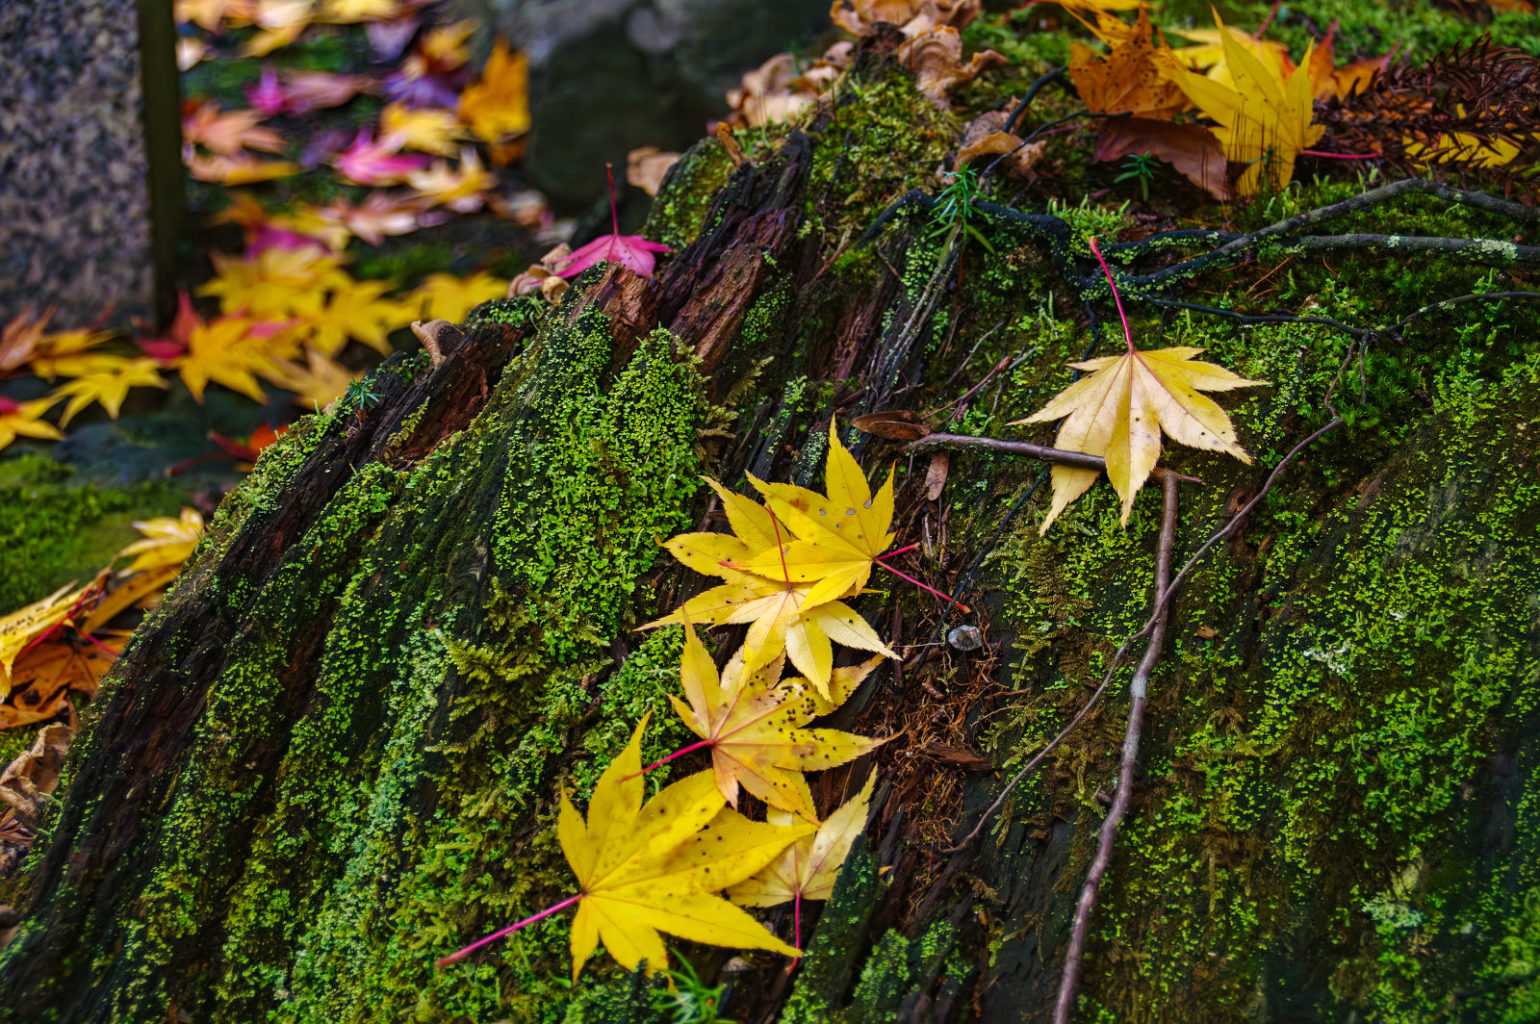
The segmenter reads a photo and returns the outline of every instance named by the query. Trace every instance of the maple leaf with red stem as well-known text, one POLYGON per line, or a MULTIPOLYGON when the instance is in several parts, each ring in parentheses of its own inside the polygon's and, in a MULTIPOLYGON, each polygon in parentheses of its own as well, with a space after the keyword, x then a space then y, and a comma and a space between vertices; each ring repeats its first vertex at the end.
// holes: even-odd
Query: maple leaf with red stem
POLYGON ((619 263, 643 277, 651 275, 655 267, 655 253, 673 251, 668 246, 649 241, 638 235, 622 235, 619 231, 613 184, 612 164, 606 163, 612 218, 612 233, 595 239, 573 252, 570 261, 557 272, 560 277, 572 278, 594 264, 605 262, 619 263))

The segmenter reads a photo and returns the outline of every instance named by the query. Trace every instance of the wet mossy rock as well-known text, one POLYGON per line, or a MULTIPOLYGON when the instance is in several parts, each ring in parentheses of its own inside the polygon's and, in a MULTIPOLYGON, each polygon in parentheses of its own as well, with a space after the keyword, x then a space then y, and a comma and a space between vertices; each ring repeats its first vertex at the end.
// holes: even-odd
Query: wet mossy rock
MULTIPOLYGON (((863 149, 864 122, 943 121, 892 67, 870 54, 833 112, 758 144, 735 170, 713 140, 689 153, 656 208, 679 252, 649 281, 612 267, 589 270, 554 311, 527 299, 482 306, 438 367, 422 355, 393 357, 374 376, 378 402, 302 420, 224 503, 183 577, 134 637, 86 719, 48 829, 7 891, 24 920, 0 957, 0 1021, 114 1022, 657 1021, 647 982, 597 958, 568 986, 567 919, 557 915, 460 965, 434 971, 433 958, 571 891, 552 825, 564 787, 581 802, 642 714, 656 712, 645 753, 666 754, 686 735, 667 710, 681 636, 633 630, 702 583, 660 557, 657 540, 699 524, 709 505, 699 475, 813 480, 829 415, 942 407, 965 394, 1007 355, 1026 355, 960 405, 952 430, 998 436, 1060 388, 1093 333, 1060 267, 1094 268, 1074 240, 1038 242, 1007 220, 983 218, 997 252, 946 253, 920 208, 905 207, 865 246, 855 236, 908 188, 936 191, 935 167, 954 138, 915 136, 897 156, 863 149)), ((1174 450, 1167 463, 1206 482, 1183 492, 1176 556, 1183 560, 1252 493, 1286 450, 1328 420, 1328 389, 1350 421, 1292 464, 1241 532, 1207 557, 1176 598, 1168 648, 1155 673, 1137 788, 1094 919, 1078 1021, 1530 1021, 1540 1015, 1540 551, 1540 351, 1516 304, 1467 303, 1379 337, 1338 381, 1350 338, 1325 324, 1241 324, 1196 314, 1135 320, 1140 338, 1207 347, 1210 359, 1272 385, 1227 402, 1257 466, 1174 450)), ((856 453, 871 468, 897 460, 901 543, 924 542, 923 573, 966 588, 987 645, 973 654, 936 646, 938 607, 905 589, 862 596, 859 606, 909 661, 879 673, 838 724, 877 733, 909 731, 878 754, 880 810, 816 922, 796 973, 771 957, 686 949, 706 978, 727 980, 730 1017, 787 1024, 1042 1020, 1052 1001, 1072 908, 1116 774, 1126 700, 1111 697, 1013 798, 968 860, 941 855, 1012 772, 1080 707, 1113 650, 1148 614, 1159 502, 1143 495, 1125 531, 1111 491, 1099 486, 1041 538, 1040 466, 1001 455, 954 452, 940 501, 924 500, 925 460, 852 432, 856 453), (973 759, 939 755, 926 736, 973 749, 973 759)), ((1262 252, 1254 263, 1200 275, 1179 294, 1209 305, 1236 304, 1266 274, 1270 305, 1364 325, 1390 322, 1436 297, 1515 287, 1505 271, 1452 259, 1353 252, 1300 258, 1262 252)), ((1346 218, 1341 230, 1512 237, 1505 217, 1410 195, 1346 218)), ((1257 225, 1363 191, 1340 179, 1237 210, 1257 225)), ((1093 206, 1064 213, 1070 227, 1116 228, 1117 217, 1093 206)), ((847 779, 831 771, 814 783, 829 807, 847 779)))

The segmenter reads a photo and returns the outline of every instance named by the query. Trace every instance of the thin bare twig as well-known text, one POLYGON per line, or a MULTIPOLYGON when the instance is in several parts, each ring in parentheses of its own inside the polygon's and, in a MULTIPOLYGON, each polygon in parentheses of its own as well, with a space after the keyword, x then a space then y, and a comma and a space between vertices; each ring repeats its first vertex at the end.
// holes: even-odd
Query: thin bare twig
MULTIPOLYGON (((1105 469, 1105 459, 1100 456, 1025 442, 943 433, 932 433, 907 445, 905 451, 917 452, 935 448, 961 449, 975 448, 1034 458, 1053 463, 1101 471, 1105 469)), ((1152 478, 1163 481, 1169 476, 1175 477, 1179 482, 1201 484, 1202 479, 1182 474, 1157 466, 1151 473, 1152 478)))
POLYGON ((1176 527, 1179 482, 1169 476, 1164 480, 1163 516, 1157 551, 1153 626, 1147 646, 1130 683, 1131 702, 1122 750, 1118 784, 1112 805, 1101 827, 1097 851, 1087 875, 1077 905, 1053 1017, 1054 1024, 1067 1024, 1073 1009, 1088 932, 1090 917, 1100 884, 1109 867, 1118 829, 1131 801, 1134 769, 1137 761, 1149 677, 1161 654, 1168 617, 1171 563, 1176 527))

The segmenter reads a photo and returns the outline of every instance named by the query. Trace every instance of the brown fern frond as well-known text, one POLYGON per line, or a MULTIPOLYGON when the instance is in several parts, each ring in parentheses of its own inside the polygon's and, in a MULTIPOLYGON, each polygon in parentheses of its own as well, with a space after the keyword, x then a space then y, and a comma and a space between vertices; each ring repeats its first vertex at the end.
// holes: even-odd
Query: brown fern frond
POLYGON ((1345 96, 1334 97, 1318 105, 1316 119, 1325 125, 1334 150, 1376 153, 1405 171, 1426 171, 1430 166, 1464 172, 1485 170, 1510 179, 1532 175, 1535 163, 1522 154, 1540 143, 1540 60, 1516 49, 1495 46, 1485 37, 1471 44, 1444 51, 1423 64, 1413 65, 1403 58, 1375 77, 1368 87, 1345 96))

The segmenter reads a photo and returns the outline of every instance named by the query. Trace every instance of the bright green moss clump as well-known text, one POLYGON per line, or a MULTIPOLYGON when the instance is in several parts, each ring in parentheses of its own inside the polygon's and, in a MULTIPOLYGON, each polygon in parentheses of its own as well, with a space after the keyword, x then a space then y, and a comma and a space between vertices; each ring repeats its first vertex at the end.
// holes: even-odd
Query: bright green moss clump
POLYGON ((69 581, 84 583, 106 564, 121 547, 140 537, 130 524, 136 519, 175 514, 188 499, 181 490, 161 481, 115 487, 77 481, 69 467, 40 456, 29 455, 0 462, 0 550, 4 550, 4 572, 0 574, 0 615, 41 598, 69 581))

